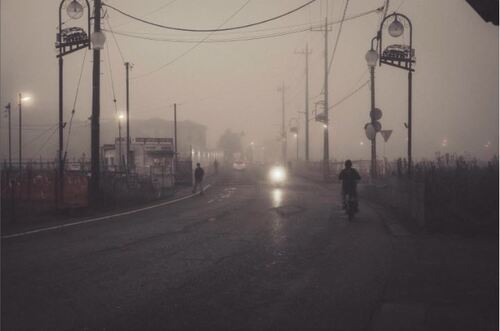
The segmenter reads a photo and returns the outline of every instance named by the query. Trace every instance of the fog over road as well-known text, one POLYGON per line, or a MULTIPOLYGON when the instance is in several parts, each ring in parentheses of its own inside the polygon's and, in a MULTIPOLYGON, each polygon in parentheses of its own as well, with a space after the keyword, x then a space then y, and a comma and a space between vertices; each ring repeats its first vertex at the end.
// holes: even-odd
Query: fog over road
POLYGON ((104 222, 98 222, 2 240, 2 330, 290 330, 366 330, 370 326, 372 313, 379 304, 391 263, 391 238, 374 212, 364 204, 354 222, 350 223, 340 208, 338 191, 328 190, 311 182, 294 177, 285 188, 272 188, 256 170, 248 169, 242 172, 228 171, 220 175, 216 183, 202 196, 104 222))

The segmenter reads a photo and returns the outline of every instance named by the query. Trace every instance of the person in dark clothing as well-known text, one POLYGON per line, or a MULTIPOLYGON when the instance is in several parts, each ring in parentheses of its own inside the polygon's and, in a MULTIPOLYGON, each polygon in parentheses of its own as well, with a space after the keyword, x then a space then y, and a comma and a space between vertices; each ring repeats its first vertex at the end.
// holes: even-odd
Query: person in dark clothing
POLYGON ((204 171, 202 167, 201 168, 200 163, 197 163, 197 166, 195 170, 194 175, 195 182, 194 184, 192 193, 194 194, 197 190, 198 186, 200 189, 200 194, 203 194, 203 187, 202 183, 204 175, 204 171))
POLYGON ((213 163, 214 171, 215 175, 219 174, 218 173, 218 170, 219 164, 216 158, 213 163))
POLYGON ((355 206, 357 211, 357 183, 361 178, 359 174, 352 166, 352 160, 345 160, 345 168, 339 173, 339 178, 342 182, 342 191, 343 209, 347 208, 346 207, 346 196, 349 195, 354 198, 356 202, 355 206))

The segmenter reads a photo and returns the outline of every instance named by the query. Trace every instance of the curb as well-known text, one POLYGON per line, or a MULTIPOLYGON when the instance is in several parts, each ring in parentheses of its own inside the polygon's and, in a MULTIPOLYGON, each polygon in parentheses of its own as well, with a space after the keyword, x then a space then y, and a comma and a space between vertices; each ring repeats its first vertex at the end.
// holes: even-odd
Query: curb
MULTIPOLYGON (((0 239, 8 239, 15 238, 38 233, 51 231, 74 226, 79 225, 111 220, 118 217, 123 216, 135 214, 144 211, 161 207, 174 204, 181 201, 189 199, 196 196, 201 193, 194 193, 181 197, 145 207, 130 210, 114 214, 76 221, 48 227, 42 228, 6 235, 2 235, 0 239)), ((213 184, 208 184, 202 189, 206 190, 210 188, 213 184)))

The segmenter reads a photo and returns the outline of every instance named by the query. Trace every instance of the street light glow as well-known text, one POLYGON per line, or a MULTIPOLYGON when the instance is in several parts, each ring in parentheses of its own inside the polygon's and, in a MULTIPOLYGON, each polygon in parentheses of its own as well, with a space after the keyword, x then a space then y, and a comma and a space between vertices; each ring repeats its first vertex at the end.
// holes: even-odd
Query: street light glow
POLYGON ((119 113, 118 115, 118 119, 121 120, 122 120, 126 117, 125 116, 123 113, 119 113))
POLYGON ((21 101, 27 101, 31 100, 31 96, 25 96, 21 98, 21 101))
POLYGON ((371 49, 366 53, 365 58, 369 67, 374 67, 376 64, 378 60, 378 54, 375 50, 371 49))
POLYGON ((67 6, 66 10, 69 17, 73 19, 78 19, 82 17, 83 13, 83 6, 76 0, 72 0, 72 2, 67 6))
POLYGON ((393 37, 399 37, 403 34, 404 30, 404 27, 402 23, 398 21, 397 17, 396 15, 394 21, 390 24, 388 30, 389 34, 393 37))
POLYGON ((91 43, 92 41, 93 48, 99 50, 104 48, 104 44, 106 39, 105 34, 101 31, 96 31, 98 32, 93 32, 91 36, 91 43))
POLYGON ((294 136, 296 139, 298 135, 295 133, 294 136))
POLYGON ((327 124, 325 124, 323 125, 324 129, 327 129, 328 128, 327 124))

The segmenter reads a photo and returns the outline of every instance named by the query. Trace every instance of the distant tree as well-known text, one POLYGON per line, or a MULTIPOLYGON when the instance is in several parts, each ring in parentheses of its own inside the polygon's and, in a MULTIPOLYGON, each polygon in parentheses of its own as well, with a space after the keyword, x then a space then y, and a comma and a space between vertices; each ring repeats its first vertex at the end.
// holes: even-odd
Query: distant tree
POLYGON ((218 141, 217 147, 225 153, 225 155, 233 155, 233 153, 242 153, 242 140, 241 142, 242 135, 239 133, 234 133, 228 128, 220 137, 218 141))

